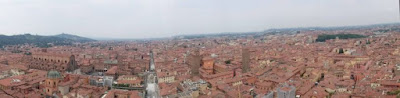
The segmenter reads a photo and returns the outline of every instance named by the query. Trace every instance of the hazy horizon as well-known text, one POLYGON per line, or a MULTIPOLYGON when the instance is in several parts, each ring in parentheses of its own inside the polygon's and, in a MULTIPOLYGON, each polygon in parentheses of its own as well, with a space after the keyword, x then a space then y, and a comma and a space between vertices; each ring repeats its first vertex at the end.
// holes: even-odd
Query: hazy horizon
POLYGON ((395 23, 399 22, 399 0, 336 0, 332 1, 310 0, 304 0, 300 1, 296 0, 256 0, 252 1, 230 0, 203 0, 199 1, 177 0, 89 0, 85 1, 75 0, 64 1, 44 0, 31 1, 25 0, 4 0, 0 2, 0 34, 11 35, 29 33, 43 35, 54 35, 64 33, 77 35, 85 37, 94 38, 129 39, 154 38, 167 37, 179 35, 230 32, 255 32, 275 28, 317 27, 348 26, 365 25, 387 23, 395 23))

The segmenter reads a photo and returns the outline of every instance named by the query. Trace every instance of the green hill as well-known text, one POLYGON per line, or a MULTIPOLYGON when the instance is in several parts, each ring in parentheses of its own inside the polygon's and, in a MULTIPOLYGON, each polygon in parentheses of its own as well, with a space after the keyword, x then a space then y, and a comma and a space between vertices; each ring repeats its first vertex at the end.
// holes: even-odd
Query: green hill
POLYGON ((53 36, 56 37, 63 38, 67 39, 80 42, 84 42, 95 41, 95 40, 88 38, 82 37, 75 35, 67 34, 63 33, 61 34, 53 36))
POLYGON ((91 39, 77 36, 75 35, 63 34, 52 36, 45 36, 26 34, 22 34, 24 35, 16 35, 10 36, 4 35, 0 35, 0 47, 2 47, 8 45, 12 45, 27 44, 31 44, 35 45, 39 47, 50 47, 50 43, 54 45, 70 45, 75 42, 83 42, 96 41, 91 39))

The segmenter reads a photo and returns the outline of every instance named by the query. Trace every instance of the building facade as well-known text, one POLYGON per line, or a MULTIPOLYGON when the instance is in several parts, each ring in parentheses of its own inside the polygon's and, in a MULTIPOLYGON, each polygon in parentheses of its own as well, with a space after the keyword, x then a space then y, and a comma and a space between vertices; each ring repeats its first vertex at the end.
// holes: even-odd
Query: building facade
POLYGON ((67 54, 65 55, 48 53, 35 53, 26 59, 27 67, 30 69, 49 70, 53 69, 62 72, 74 72, 77 68, 78 70, 77 62, 75 61, 75 57, 76 56, 67 54))

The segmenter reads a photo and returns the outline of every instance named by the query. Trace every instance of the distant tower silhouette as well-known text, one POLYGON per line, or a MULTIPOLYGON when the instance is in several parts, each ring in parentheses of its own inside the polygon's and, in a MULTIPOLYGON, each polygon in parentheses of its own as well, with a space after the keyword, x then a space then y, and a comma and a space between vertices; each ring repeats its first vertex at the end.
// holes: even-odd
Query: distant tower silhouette
POLYGON ((189 61, 187 63, 191 69, 191 75, 194 76, 198 76, 199 74, 199 70, 201 62, 201 57, 199 49, 195 49, 189 56, 188 59, 189 61))
POLYGON ((242 73, 245 73, 249 71, 250 69, 249 68, 250 58, 250 54, 248 48, 243 47, 242 50, 242 73))

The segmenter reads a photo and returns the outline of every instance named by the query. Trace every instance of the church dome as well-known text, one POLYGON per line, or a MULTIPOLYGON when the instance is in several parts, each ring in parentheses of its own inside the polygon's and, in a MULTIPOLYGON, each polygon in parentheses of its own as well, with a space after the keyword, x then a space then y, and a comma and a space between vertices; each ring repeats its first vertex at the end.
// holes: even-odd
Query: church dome
POLYGON ((57 71, 55 70, 50 70, 49 72, 48 70, 47 77, 48 78, 61 78, 61 74, 57 71))

